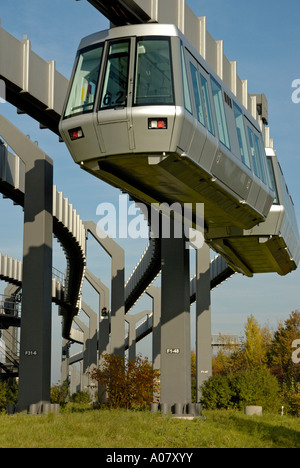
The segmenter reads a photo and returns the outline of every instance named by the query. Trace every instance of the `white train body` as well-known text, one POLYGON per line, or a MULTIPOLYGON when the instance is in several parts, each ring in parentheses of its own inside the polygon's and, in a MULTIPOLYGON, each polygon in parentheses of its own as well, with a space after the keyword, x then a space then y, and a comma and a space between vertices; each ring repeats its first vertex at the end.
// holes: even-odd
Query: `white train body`
MULTIPOLYGON (((204 212, 206 237, 212 247, 228 256, 217 232, 228 233, 237 228, 240 232, 248 231, 263 223, 268 218, 274 197, 260 126, 174 25, 141 24, 116 28, 94 34, 83 39, 80 44, 60 125, 60 132, 75 162, 88 172, 129 194, 134 199, 147 203, 204 203, 204 212)), ((242 270, 240 264, 231 263, 242 270)), ((249 274, 246 267, 243 272, 249 274)))

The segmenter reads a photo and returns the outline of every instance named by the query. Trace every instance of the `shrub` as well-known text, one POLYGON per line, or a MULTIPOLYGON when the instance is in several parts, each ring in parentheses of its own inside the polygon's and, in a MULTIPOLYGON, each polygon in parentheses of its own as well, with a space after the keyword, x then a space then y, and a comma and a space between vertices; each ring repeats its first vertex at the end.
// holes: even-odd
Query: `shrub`
POLYGON ((259 367, 261 368, 250 369, 240 372, 231 378, 232 400, 235 406, 241 409, 242 408, 247 405, 254 405, 262 406, 265 411, 277 412, 281 406, 280 399, 280 388, 276 378, 272 376, 269 370, 265 367, 259 367))
POLYGON ((70 398, 70 402, 84 404, 89 404, 91 400, 91 398, 88 392, 84 391, 80 391, 78 392, 73 394, 70 398))
POLYGON ((51 388, 50 391, 50 400, 52 404, 58 404, 62 405, 66 404, 68 393, 68 389, 69 385, 67 381, 66 381, 61 384, 59 383, 51 388))
POLYGON ((210 409, 227 409, 231 407, 240 409, 247 405, 255 405, 262 406, 266 411, 277 412, 281 406, 280 395, 280 387, 275 377, 270 374, 269 370, 265 367, 261 367, 254 369, 250 369, 226 376, 222 376, 218 375, 210 378, 202 387, 202 403, 205 408, 210 409))
POLYGON ((147 358, 143 359, 139 356, 132 361, 124 359, 116 355, 104 355, 101 368, 95 369, 91 372, 91 378, 97 381, 101 386, 107 392, 109 405, 113 408, 142 408, 150 405, 153 401, 153 397, 159 390, 159 385, 158 381, 159 375, 158 371, 153 370, 147 358))
POLYGON ((0 412, 2 411, 6 411, 7 405, 10 404, 16 405, 17 403, 18 392, 18 388, 17 384, 11 381, 6 381, 4 382, 0 382, 0 412))
POLYGON ((206 409, 211 409, 211 410, 224 408, 226 409, 231 406, 231 400, 232 394, 228 378, 225 376, 217 375, 212 377, 203 384, 201 389, 202 391, 202 397, 201 402, 206 409))

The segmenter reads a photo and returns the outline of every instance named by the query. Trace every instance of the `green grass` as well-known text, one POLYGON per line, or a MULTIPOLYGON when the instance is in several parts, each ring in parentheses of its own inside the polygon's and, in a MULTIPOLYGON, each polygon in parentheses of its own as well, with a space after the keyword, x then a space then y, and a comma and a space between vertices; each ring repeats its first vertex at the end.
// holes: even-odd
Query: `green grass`
POLYGON ((138 412, 118 410, 89 410, 81 412, 64 412, 57 415, 53 414, 36 416, 20 414, 11 416, 5 415, 0 415, 0 448, 169 448, 300 448, 300 419, 284 416, 265 415, 249 417, 240 412, 226 411, 205 411, 206 420, 181 420, 148 412, 138 412))

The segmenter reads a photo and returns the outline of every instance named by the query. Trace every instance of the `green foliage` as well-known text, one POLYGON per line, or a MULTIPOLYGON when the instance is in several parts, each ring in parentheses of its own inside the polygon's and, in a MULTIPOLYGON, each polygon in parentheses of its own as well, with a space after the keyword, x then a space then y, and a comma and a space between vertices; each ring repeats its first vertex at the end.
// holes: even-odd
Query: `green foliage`
POLYGON ((159 385, 158 381, 159 375, 158 371, 153 370, 147 358, 143 359, 139 356, 132 361, 124 359, 116 355, 104 355, 102 361, 102 367, 95 369, 91 372, 91 378, 96 381, 104 388, 108 395, 108 402, 111 408, 143 408, 148 406, 153 401, 154 395, 158 393, 159 389, 159 385))
MULTIPOLYGON (((278 329, 272 334, 267 327, 261 327, 252 315, 248 318, 244 330, 245 336, 239 349, 235 350, 224 348, 213 358, 213 376, 224 376, 229 380, 230 388, 236 395, 231 397, 231 404, 236 407, 241 407, 245 404, 250 405, 255 403, 269 409, 278 407, 278 383, 280 388, 281 402, 288 414, 300 416, 300 365, 292 361, 292 343, 300 337, 300 310, 295 310, 283 323, 279 324, 278 329), (273 377, 276 377, 277 385, 273 377)), ((209 408, 222 407, 226 407, 219 395, 220 380, 216 384, 210 382, 210 390, 215 385, 218 389, 215 396, 205 394, 206 402, 209 408), (214 397, 218 403, 213 402, 214 397)))
POLYGON ((267 349, 264 330, 259 325, 259 324, 252 314, 248 319, 244 329, 245 333, 245 340, 243 348, 247 368, 255 368, 264 365, 267 361, 267 349))
POLYGON ((293 341, 300 338, 300 311, 293 311, 284 323, 279 325, 278 329, 275 333, 268 353, 268 364, 272 371, 277 377, 280 382, 289 381, 292 377, 300 382, 300 365, 293 363, 291 358, 293 341))
POLYGON ((293 416, 300 417, 300 382, 294 381, 296 379, 292 378, 285 381, 282 385, 282 398, 284 402, 284 412, 288 414, 293 416))
POLYGON ((235 407, 242 408, 247 405, 254 405, 262 406, 264 410, 272 412, 278 412, 281 406, 280 393, 280 387, 275 377, 271 375, 270 371, 265 367, 262 367, 254 369, 249 369, 241 372, 231 378, 232 400, 235 407))
POLYGON ((89 393, 84 391, 79 391, 81 392, 74 393, 74 394, 70 396, 70 402, 84 404, 89 404, 91 400, 89 393))
POLYGON ((68 393, 68 389, 69 385, 67 381, 66 381, 61 384, 59 383, 51 388, 50 393, 50 400, 52 404, 58 404, 62 405, 66 404, 68 393))
POLYGON ((6 411, 7 405, 10 404, 16 405, 17 404, 18 392, 18 387, 16 383, 12 381, 6 381, 4 382, 0 382, 0 412, 2 411, 6 411))
POLYGON ((226 376, 217 375, 210 378, 202 387, 202 403, 205 409, 228 409, 229 407, 240 409, 247 405, 254 405, 263 406, 264 410, 269 411, 278 412, 281 406, 280 393, 280 388, 275 377, 270 374, 269 370, 265 367, 250 369, 226 376))
POLYGON ((232 392, 229 383, 229 378, 221 375, 217 375, 212 377, 202 385, 202 398, 201 402, 205 408, 213 410, 218 409, 228 409, 231 405, 232 392))

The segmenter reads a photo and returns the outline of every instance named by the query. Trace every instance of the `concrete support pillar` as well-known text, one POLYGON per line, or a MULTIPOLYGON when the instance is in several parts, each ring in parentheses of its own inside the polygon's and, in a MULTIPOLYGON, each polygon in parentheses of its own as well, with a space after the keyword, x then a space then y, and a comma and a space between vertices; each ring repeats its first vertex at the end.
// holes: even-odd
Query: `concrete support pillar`
POLYGON ((50 402, 51 366, 51 326, 52 296, 52 268, 53 196, 53 161, 35 144, 26 137, 4 117, 0 115, 0 135, 14 151, 25 163, 24 229, 23 245, 22 306, 19 378, 19 396, 17 411, 28 411, 29 407, 35 407, 38 413, 41 409, 42 405, 50 402))
POLYGON ((20 354, 18 411, 26 411, 33 403, 38 409, 44 403, 50 403, 51 367, 51 325, 52 297, 52 238, 53 226, 52 207, 53 185, 53 168, 52 161, 46 157, 42 159, 37 159, 30 164, 26 164, 25 187, 24 221, 23 258, 23 274, 20 354))
POLYGON ((110 324, 109 311, 110 307, 109 290, 93 273, 88 270, 86 270, 85 278, 94 289, 99 295, 99 319, 98 340, 98 344, 99 362, 101 359, 102 354, 108 354, 110 351, 109 346, 110 324), (103 315, 103 311, 104 307, 106 310, 108 315, 103 315))
POLYGON ((153 311, 152 340, 152 361, 154 370, 161 370, 161 288, 153 286, 150 286, 145 293, 153 299, 153 311))
POLYGON ((97 314, 84 302, 82 302, 82 309, 89 319, 89 332, 88 341, 86 345, 87 353, 87 363, 86 361, 87 366, 90 370, 97 366, 98 361, 97 356, 97 343, 98 333, 97 314))
POLYGON ((180 403, 185 408, 187 404, 191 403, 191 354, 190 331, 190 301, 189 252, 186 248, 184 235, 181 239, 173 238, 171 233, 171 239, 162 239, 162 274, 161 287, 162 287, 161 308, 161 404, 171 407, 176 403, 180 403))
POLYGON ((62 354, 61 373, 61 382, 69 381, 69 364, 70 352, 69 354, 70 346, 70 341, 63 339, 62 346, 62 354))
POLYGON ((139 321, 143 318, 148 315, 148 316, 151 315, 151 311, 144 311, 133 315, 127 314, 125 319, 128 324, 129 324, 128 345, 128 351, 129 349, 128 357, 130 361, 133 361, 136 357, 136 326, 139 321))
POLYGON ((115 242, 106 235, 106 233, 97 228, 96 224, 92 222, 86 222, 85 225, 86 230, 92 234, 95 239, 104 249, 110 256, 112 260, 111 302, 111 313, 110 317, 111 321, 110 342, 110 352, 124 358, 125 352, 125 300, 124 287, 125 257, 124 250, 115 242))
POLYGON ((196 251, 196 363, 197 401, 200 401, 201 396, 201 392, 200 388, 202 384, 212 376, 212 357, 211 334, 211 306, 210 275, 210 249, 205 243, 202 248, 196 251))

